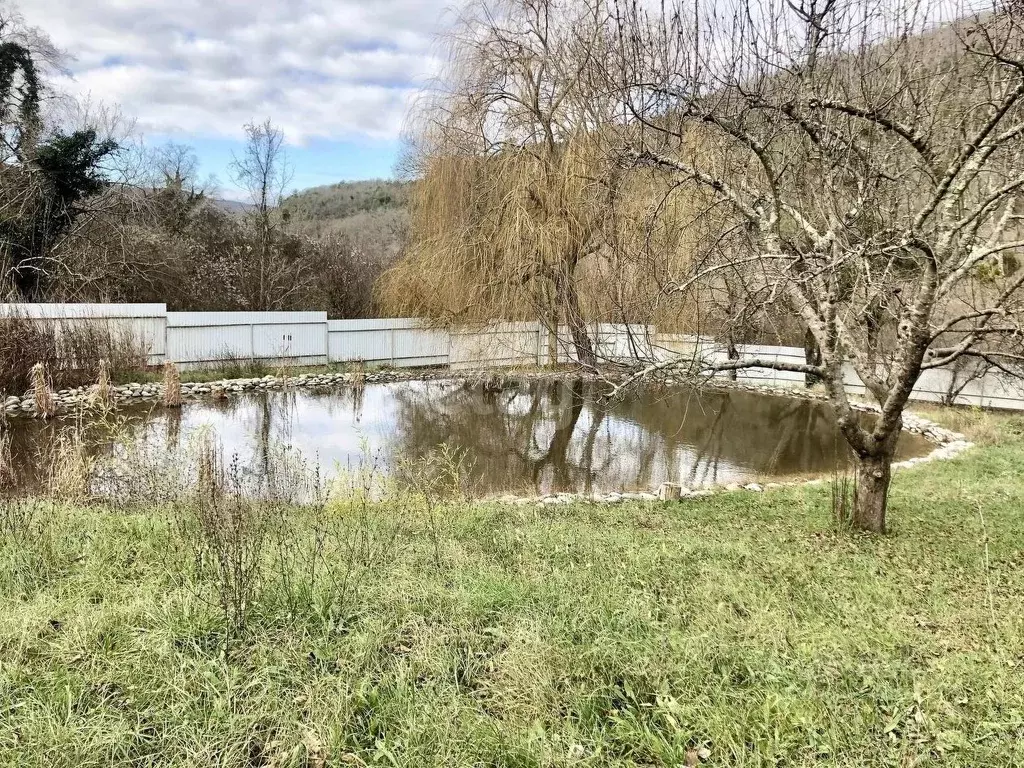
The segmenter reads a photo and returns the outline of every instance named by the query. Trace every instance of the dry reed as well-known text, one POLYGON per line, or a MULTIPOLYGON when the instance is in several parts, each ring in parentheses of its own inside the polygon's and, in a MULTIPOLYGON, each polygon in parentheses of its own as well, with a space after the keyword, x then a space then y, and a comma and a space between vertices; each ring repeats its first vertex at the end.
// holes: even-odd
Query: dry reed
POLYGON ((87 444, 82 424, 78 424, 58 432, 48 450, 46 472, 49 497, 65 501, 83 501, 89 497, 94 462, 87 449, 87 444))
POLYGON ((164 366, 164 396, 163 401, 165 406, 171 408, 177 408, 182 406, 182 395, 180 374, 176 365, 172 362, 167 362, 164 366))
POLYGON ((39 416, 46 419, 52 418, 57 410, 53 394, 47 379, 46 367, 44 363, 38 363, 31 368, 31 379, 36 411, 39 416))
POLYGON ((0 423, 0 491, 14 486, 15 477, 12 454, 12 440, 10 432, 0 423))
POLYGON ((92 397, 93 402, 98 405, 105 406, 109 404, 111 400, 109 364, 105 358, 100 358, 98 366, 98 373, 97 382, 93 390, 92 397))

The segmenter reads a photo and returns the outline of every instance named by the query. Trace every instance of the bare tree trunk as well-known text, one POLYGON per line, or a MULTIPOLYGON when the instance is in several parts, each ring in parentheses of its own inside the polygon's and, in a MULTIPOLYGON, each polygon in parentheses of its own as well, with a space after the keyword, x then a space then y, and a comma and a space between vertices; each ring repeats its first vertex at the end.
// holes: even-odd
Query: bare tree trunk
MULTIPOLYGON (((821 350, 810 328, 805 328, 804 341, 805 361, 807 365, 820 366, 822 362, 822 355, 821 350)), ((805 373, 805 386, 809 388, 817 384, 821 381, 820 377, 812 373, 805 373)))
POLYGON ((578 362, 585 366, 593 368, 597 367, 597 359, 579 303, 579 297, 570 275, 560 274, 558 278, 558 293, 570 331, 578 362))
POLYGON ((876 533, 885 533, 888 495, 892 471, 892 463, 899 436, 899 429, 879 445, 877 452, 856 457, 856 466, 852 525, 855 529, 876 533))
MULTIPOLYGON (((739 351, 732 333, 730 332, 727 337, 727 356, 730 361, 737 360, 740 358, 739 351)), ((728 372, 728 378, 733 381, 736 381, 738 377, 737 371, 734 369, 728 372)))
POLYGON ((556 314, 548 327, 548 366, 551 368, 556 368, 558 364, 558 353, 557 316, 556 314))

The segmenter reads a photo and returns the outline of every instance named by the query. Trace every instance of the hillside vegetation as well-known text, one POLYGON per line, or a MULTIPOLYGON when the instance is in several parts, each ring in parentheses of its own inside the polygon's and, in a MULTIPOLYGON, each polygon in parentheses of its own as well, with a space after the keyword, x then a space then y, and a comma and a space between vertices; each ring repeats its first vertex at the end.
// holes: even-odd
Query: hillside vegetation
POLYGON ((401 209, 407 207, 411 191, 411 184, 388 180, 377 179, 364 181, 344 182, 311 188, 293 193, 282 201, 281 208, 292 222, 320 221, 345 219, 359 214, 401 209))

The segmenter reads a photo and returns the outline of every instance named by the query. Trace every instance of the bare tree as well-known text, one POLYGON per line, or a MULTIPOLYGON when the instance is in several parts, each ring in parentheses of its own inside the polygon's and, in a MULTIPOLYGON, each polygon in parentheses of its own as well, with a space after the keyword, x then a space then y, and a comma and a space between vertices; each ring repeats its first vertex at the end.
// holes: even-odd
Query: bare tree
MULTIPOLYGON (((1024 205, 1024 39, 1021 14, 996 8, 983 15, 946 4, 830 0, 809 6, 774 0, 675 4, 651 16, 635 3, 616 7, 621 57, 621 88, 633 129, 622 162, 671 176, 686 193, 707 201, 707 216, 728 212, 730 237, 710 243, 671 290, 696 296, 727 274, 742 275, 750 302, 783 308, 804 321, 820 351, 820 362, 797 364, 741 355, 736 360, 697 360, 695 374, 759 367, 793 371, 820 377, 856 460, 855 526, 884 532, 892 460, 902 425, 902 412, 921 373, 969 357, 1016 361, 1021 359, 1021 290, 1024 273, 1000 257, 1024 248, 1020 223, 1024 205), (866 425, 852 409, 843 380, 852 369, 881 408, 878 418, 866 425)), ((679 358, 649 363, 637 376, 688 364, 679 358)))
POLYGON ((256 231, 257 241, 252 253, 239 254, 249 265, 245 289, 251 309, 273 309, 285 306, 297 284, 294 278, 294 266, 275 244, 280 224, 278 206, 293 175, 284 146, 284 134, 269 118, 259 123, 245 125, 246 145, 241 155, 233 158, 231 169, 235 183, 247 192, 252 207, 247 215, 256 231))

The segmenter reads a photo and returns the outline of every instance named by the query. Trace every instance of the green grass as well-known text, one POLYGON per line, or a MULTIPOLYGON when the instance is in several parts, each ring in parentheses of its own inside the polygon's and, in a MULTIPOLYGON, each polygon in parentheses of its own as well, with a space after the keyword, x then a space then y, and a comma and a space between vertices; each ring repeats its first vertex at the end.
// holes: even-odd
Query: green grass
POLYGON ((312 518, 294 511, 267 550, 268 565, 244 631, 224 652, 224 621, 169 512, 47 506, 29 528, 11 525, 0 553, 0 764, 15 766, 569 766, 683 766, 705 747, 714 766, 1024 766, 1024 485, 1022 421, 957 413, 940 415, 964 428, 981 425, 986 444, 955 460, 899 474, 891 498, 891 536, 867 537, 833 532, 826 488, 729 495, 671 505, 525 508, 453 504, 431 517, 417 507, 360 509, 345 503, 329 508, 333 534, 321 567, 332 577, 305 581, 312 518))

